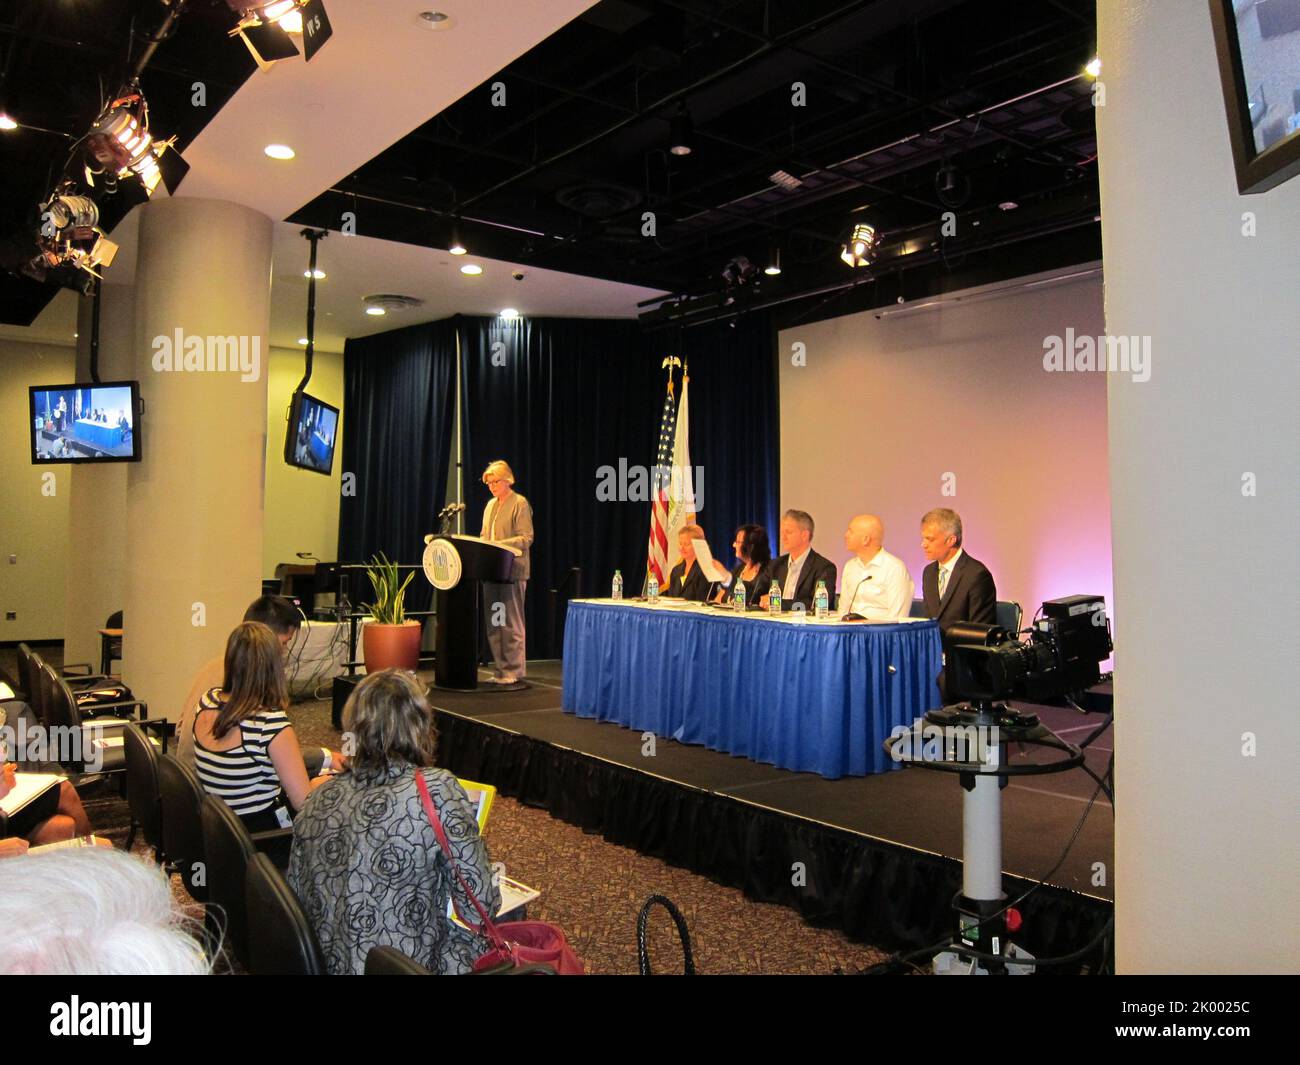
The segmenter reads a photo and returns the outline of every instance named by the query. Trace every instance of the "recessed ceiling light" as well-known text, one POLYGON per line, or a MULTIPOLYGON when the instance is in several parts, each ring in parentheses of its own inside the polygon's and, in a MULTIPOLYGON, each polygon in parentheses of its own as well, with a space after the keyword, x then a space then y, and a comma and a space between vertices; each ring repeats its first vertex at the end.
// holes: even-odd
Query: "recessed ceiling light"
POLYGON ((515 319, 520 317, 518 309, 512 308, 505 308, 500 313, 500 317, 507 319, 515 319))
POLYGON ((456 20, 451 16, 443 12, 434 10, 427 10, 419 13, 418 18, 421 24, 432 30, 444 31, 450 29, 456 24, 456 20))
POLYGON ((382 316, 386 314, 386 311, 383 307, 372 305, 365 307, 365 314, 373 316, 382 316))
POLYGON ((472 263, 468 263, 460 267, 462 273, 469 276, 476 276, 483 273, 483 268, 479 265, 472 263))
POLYGON ((303 277, 308 278, 313 276, 318 280, 324 280, 328 275, 323 271, 317 268, 314 272, 309 270, 304 272, 303 277))
POLYGON ((1091 77, 1095 79, 1099 77, 1102 69, 1102 63, 1099 57, 1094 57, 1085 65, 1085 72, 1091 77))
POLYGON ((271 158, 279 160, 290 160, 294 158, 296 154, 293 149, 286 145, 280 144, 269 144, 264 149, 265 154, 271 158))
POLYGON ((308 339, 304 337, 298 339, 298 344, 305 347, 308 343, 308 339))
POLYGON ((1018 202, 1008 200, 998 203, 999 210, 1006 211, 1016 210, 1019 206, 1018 202))
POLYGON ((463 244, 456 239, 448 249, 449 254, 460 256, 467 254, 467 250, 463 244))
POLYGON ((18 128, 18 123, 6 113, 0 111, 0 130, 11 131, 18 128))

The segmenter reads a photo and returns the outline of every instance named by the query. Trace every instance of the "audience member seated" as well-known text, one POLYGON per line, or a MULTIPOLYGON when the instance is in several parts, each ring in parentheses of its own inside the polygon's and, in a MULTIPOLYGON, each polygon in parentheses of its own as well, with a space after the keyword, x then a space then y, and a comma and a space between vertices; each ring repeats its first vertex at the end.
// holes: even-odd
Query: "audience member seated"
MULTIPOLYGON (((791 509, 786 512, 780 523, 780 541, 784 553, 772 564, 770 579, 775 580, 781 589, 783 607, 788 609, 798 601, 808 612, 813 609, 817 583, 824 580, 828 597, 828 606, 833 606, 837 571, 834 563, 810 548, 815 526, 812 518, 807 512, 791 509)), ((764 588, 760 606, 768 607, 768 589, 764 588)))
POLYGON ((0 863, 0 975, 203 975, 211 970, 197 936, 198 928, 176 908, 166 875, 153 864, 113 848, 86 847, 25 856, 0 863))
POLYGON ((724 586, 718 588, 713 601, 718 602, 731 601, 735 593, 735 582, 740 579, 745 585, 747 606, 751 609, 755 608, 758 596, 765 593, 770 582, 771 555, 768 534, 761 525, 746 524, 738 527, 732 547, 739 561, 724 586))
POLYGON ((244 622, 233 631, 227 643, 223 686, 212 688, 201 697, 193 725, 196 771, 206 792, 224 800, 252 832, 289 827, 292 821, 291 809, 300 810, 309 792, 330 779, 328 775, 309 780, 297 739, 286 713, 288 699, 279 644, 270 628, 259 622, 244 622))
POLYGON ((915 589, 904 562, 883 548, 883 523, 876 515, 860 514, 851 519, 844 537, 845 545, 855 556, 845 564, 840 583, 840 600, 837 610, 842 615, 854 614, 868 620, 884 620, 907 617, 915 589))
POLYGON ((712 582, 703 572, 694 552, 693 539, 704 539, 704 532, 699 525, 686 525, 678 532, 678 547, 681 560, 671 571, 668 586, 664 594, 670 597, 678 597, 692 601, 702 602, 707 599, 709 586, 712 582))
MULTIPOLYGON (((6 820, 4 838, 0 840, 0 857, 9 857, 24 854, 30 845, 40 845, 62 841, 90 834, 91 828, 79 796, 70 781, 63 780, 57 788, 57 799, 52 808, 47 802, 38 799, 6 820)), ((7 762, 0 773, 0 798, 5 798, 16 784, 16 764, 7 762)))
MULTIPOLYGON (((213 688, 222 686, 224 676, 224 658, 218 655, 202 666, 192 682, 177 731, 177 758, 192 768, 195 764, 193 733, 193 723, 200 699, 213 688)), ((261 596, 250 604, 244 615, 244 622, 262 622, 276 634, 282 654, 286 655, 300 632, 301 614, 291 601, 279 595, 261 596)), ((345 759, 338 753, 322 747, 309 747, 303 753, 308 776, 315 777, 324 769, 339 768, 345 759)))
POLYGON ((459 872, 489 914, 499 910, 500 897, 473 809, 463 788, 449 771, 434 767, 436 736, 432 712, 422 689, 410 673, 393 669, 365 676, 344 708, 344 730, 353 737, 349 768, 324 788, 311 795, 296 822, 288 878, 317 934, 330 974, 362 974, 367 953, 377 945, 394 946, 437 974, 466 974, 484 950, 483 942, 447 918, 448 899, 455 898, 457 911, 476 924, 476 910, 460 886, 428 820, 415 782, 416 772, 423 776, 451 846, 459 872))

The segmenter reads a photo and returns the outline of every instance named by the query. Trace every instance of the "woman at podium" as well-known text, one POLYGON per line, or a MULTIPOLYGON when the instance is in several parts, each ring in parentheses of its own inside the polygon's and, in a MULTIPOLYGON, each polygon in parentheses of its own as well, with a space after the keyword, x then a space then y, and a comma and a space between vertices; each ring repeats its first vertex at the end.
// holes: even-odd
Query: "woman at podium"
POLYGON ((481 538, 519 549, 523 552, 513 559, 510 583, 483 583, 484 612, 489 644, 494 660, 494 676, 489 680, 498 684, 513 684, 524 677, 526 657, 524 605, 526 586, 530 573, 530 549, 534 536, 531 506, 525 498, 512 489, 515 479, 508 464, 501 459, 489 463, 481 478, 493 496, 485 508, 481 538))

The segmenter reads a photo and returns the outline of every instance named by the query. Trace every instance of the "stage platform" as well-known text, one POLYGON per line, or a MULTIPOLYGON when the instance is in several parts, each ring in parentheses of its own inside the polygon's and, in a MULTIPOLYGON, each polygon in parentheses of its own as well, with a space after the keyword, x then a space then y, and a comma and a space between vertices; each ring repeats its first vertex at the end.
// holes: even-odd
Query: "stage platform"
MULTIPOLYGON (((840 928, 854 938, 887 948, 921 948, 946 936, 952 922, 951 899, 960 886, 961 792, 955 775, 913 769, 831 781, 680 743, 562 712, 559 661, 529 662, 528 689, 466 693, 431 690, 440 732, 438 761, 462 776, 495 784, 502 792, 614 841, 741 889, 752 898, 791 906, 813 924, 840 928)), ((1099 794, 1064 862, 1054 870, 1097 786, 1082 770, 1012 782, 1003 792, 1003 862, 1007 891, 1017 896, 1046 874, 1048 881, 1021 904, 1026 926, 1015 940, 1040 958, 1074 952, 1097 935, 1112 912, 1113 816, 1105 796, 1099 794)), ((1102 722, 1099 716, 1041 707, 1043 723, 1076 743, 1102 722)), ((1086 752, 1088 766, 1103 776, 1110 754, 1113 733, 1107 732, 1086 752)), ((1095 967, 1101 950, 1084 961, 1095 967)))

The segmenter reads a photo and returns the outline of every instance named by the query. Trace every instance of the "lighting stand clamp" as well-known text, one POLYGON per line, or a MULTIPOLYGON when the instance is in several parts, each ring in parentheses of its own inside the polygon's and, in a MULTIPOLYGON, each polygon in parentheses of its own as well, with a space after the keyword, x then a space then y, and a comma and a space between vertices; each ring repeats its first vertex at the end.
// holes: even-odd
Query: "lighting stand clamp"
POLYGON ((1024 975, 1031 972, 1032 955, 1011 943, 1008 937, 1020 928, 1018 912, 1007 908, 1007 897, 1002 888, 1001 792, 1011 777, 1065 772, 1083 764, 1084 753, 1041 724, 1035 714, 1015 710, 1002 701, 978 700, 928 711, 923 720, 925 727, 890 737, 883 745, 892 758, 905 765, 957 774, 963 791, 963 886, 953 900, 957 920, 951 949, 942 951, 931 960, 934 974, 967 975, 1024 975), (1058 750, 1065 756, 1052 762, 1007 764, 1010 743, 1058 750), (1001 956, 1001 963, 964 957, 963 950, 1001 956))

